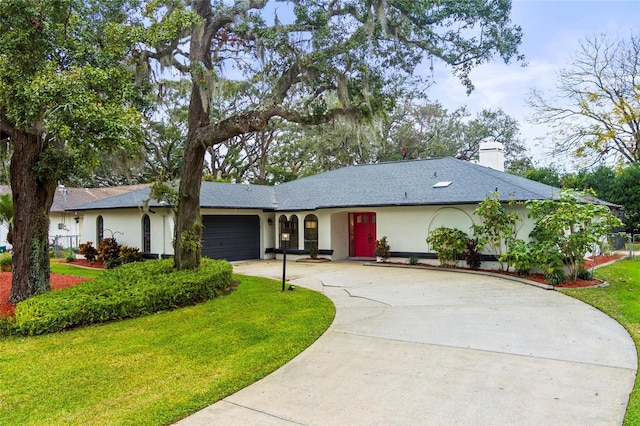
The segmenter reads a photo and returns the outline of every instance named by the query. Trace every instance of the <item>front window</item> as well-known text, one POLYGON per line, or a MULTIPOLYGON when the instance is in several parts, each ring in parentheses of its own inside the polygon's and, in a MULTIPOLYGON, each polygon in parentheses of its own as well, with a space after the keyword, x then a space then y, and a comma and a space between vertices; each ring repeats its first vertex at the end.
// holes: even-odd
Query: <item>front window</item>
POLYGON ((146 213, 143 217, 142 222, 143 236, 142 234, 143 243, 142 245, 144 253, 151 253, 151 230, 150 217, 146 213))
POLYGON ((279 218, 279 224, 280 246, 283 249, 285 242, 283 241, 281 236, 283 232, 288 232, 290 235, 290 239, 287 243, 287 249, 298 249, 298 219, 296 215, 292 215, 288 221, 285 215, 281 215, 279 218))
POLYGON ((104 238, 104 222, 103 218, 100 214, 97 218, 96 224, 96 228, 97 244, 99 244, 104 238))
POLYGON ((304 224, 304 246, 305 250, 318 249, 318 220, 316 215, 310 214, 305 217, 304 224))

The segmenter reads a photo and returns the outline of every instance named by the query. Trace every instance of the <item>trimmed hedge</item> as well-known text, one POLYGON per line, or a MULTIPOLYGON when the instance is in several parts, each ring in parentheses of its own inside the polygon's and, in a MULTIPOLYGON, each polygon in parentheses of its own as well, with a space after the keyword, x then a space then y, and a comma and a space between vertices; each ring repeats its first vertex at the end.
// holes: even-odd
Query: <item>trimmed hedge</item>
POLYGON ((232 267, 227 261, 203 260, 199 269, 180 271, 174 270, 172 259, 127 264, 112 270, 108 270, 95 279, 76 286, 35 296, 17 304, 11 327, 15 333, 26 335, 36 335, 60 331, 74 327, 114 320, 138 317, 161 311, 189 305, 208 300, 229 292, 233 288, 232 267))

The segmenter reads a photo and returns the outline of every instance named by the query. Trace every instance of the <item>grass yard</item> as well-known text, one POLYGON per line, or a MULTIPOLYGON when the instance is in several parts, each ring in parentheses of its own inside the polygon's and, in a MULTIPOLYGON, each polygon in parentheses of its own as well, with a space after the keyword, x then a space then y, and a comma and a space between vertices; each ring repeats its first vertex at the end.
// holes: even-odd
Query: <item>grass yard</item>
MULTIPOLYGON (((590 304, 614 318, 628 330, 638 349, 640 345, 640 258, 619 261, 609 266, 603 267, 596 270, 596 277, 607 281, 610 286, 599 288, 562 291, 564 293, 590 304)), ((630 398, 629 404, 623 425, 640 425, 640 374, 636 379, 635 386, 630 398)))
POLYGON ((68 263, 64 262, 60 262, 52 261, 50 265, 51 271, 53 273, 69 275, 91 278, 95 278, 104 271, 100 269, 93 269, 78 267, 68 263))
POLYGON ((234 293, 198 305, 135 319, 81 328, 71 331, 35 337, 15 337, 0 339, 0 424, 42 425, 119 424, 152 425, 169 424, 231 394, 265 376, 291 359, 317 339, 327 328, 334 317, 335 309, 331 301, 321 294, 300 288, 282 293, 280 282, 256 277, 236 276, 240 284, 234 293))

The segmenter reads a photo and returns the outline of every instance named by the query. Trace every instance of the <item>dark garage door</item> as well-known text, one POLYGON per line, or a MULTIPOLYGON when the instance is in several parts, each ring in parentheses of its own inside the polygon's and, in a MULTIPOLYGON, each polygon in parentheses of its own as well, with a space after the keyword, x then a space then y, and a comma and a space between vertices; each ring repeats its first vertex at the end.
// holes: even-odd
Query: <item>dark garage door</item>
POLYGON ((260 258, 260 222, 258 216, 218 215, 207 215, 203 217, 203 224, 202 255, 211 258, 219 259, 236 260, 256 259, 260 258))

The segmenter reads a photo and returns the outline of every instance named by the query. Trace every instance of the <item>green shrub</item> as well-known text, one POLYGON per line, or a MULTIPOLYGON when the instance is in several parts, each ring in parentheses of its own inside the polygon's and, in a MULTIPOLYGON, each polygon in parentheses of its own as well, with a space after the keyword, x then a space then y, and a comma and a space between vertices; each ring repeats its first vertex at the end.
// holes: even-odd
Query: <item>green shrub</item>
POLYGON ((589 281, 593 279, 593 272, 590 270, 586 269, 583 269, 578 273, 577 278, 578 278, 582 280, 586 280, 589 281))
POLYGON ((66 259, 67 262, 73 262, 75 259, 76 261, 76 255, 73 249, 69 248, 68 251, 66 259))
POLYGON ((80 254, 84 256, 87 260, 92 262, 96 260, 98 254, 98 250, 94 247, 92 246, 93 242, 88 241, 88 242, 79 245, 79 250, 80 254))
POLYGON ((12 334, 13 334, 14 330, 13 323, 13 317, 10 317, 0 316, 0 336, 8 336, 12 334))
POLYGON ((419 258, 417 256, 413 256, 409 258, 409 264, 412 265, 417 265, 419 261, 419 258))
POLYGON ((509 266, 513 267, 517 274, 521 276, 528 275, 530 272, 532 264, 532 257, 527 244, 523 240, 514 238, 509 241, 507 253, 503 254, 503 259, 507 261, 509 266))
POLYGON ((198 303, 228 293, 232 288, 232 267, 228 262, 203 259, 199 269, 180 271, 174 270, 172 260, 165 260, 131 263, 118 268, 106 271, 94 280, 61 290, 50 292, 35 296, 17 304, 13 328, 18 334, 33 335, 55 332, 78 326, 147 315, 160 311, 198 303))
POLYGON ((105 268, 108 269, 113 269, 123 264, 122 260, 118 257, 115 258, 110 258, 105 261, 104 262, 105 268))
POLYGON ((439 227, 431 231, 429 235, 426 239, 426 242, 431 245, 432 249, 436 251, 438 259, 442 265, 455 265, 460 255, 466 249, 467 234, 459 229, 443 227, 439 227))
POLYGON ((125 245, 121 245, 119 253, 119 258, 123 264, 141 261, 143 258, 143 253, 136 247, 130 247, 125 245))
POLYGON ((390 251, 390 247, 387 241, 387 236, 384 236, 380 239, 375 241, 375 248, 374 252, 375 256, 382 258, 384 262, 391 256, 390 251))
POLYGON ((97 251, 97 259, 105 263, 104 265, 108 267, 109 260, 114 259, 118 259, 120 252, 120 246, 114 238, 105 238, 99 243, 97 251))
POLYGON ((567 276, 563 269, 557 269, 545 274, 545 277, 548 283, 555 286, 563 283, 567 280, 567 276))
POLYGON ((10 271, 10 269, 12 265, 12 255, 8 253, 7 253, 0 255, 0 267, 8 267, 10 271))

